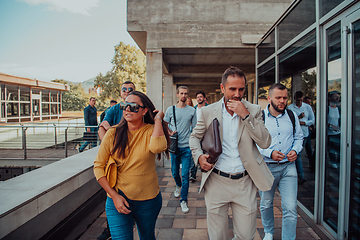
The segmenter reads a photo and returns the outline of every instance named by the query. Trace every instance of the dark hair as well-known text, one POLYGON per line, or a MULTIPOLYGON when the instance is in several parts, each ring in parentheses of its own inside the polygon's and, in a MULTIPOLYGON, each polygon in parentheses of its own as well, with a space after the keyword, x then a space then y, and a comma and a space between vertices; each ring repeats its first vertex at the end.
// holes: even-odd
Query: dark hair
POLYGON ((311 100, 311 98, 307 96, 305 98, 304 96, 304 101, 308 99, 311 100))
POLYGON ((177 94, 179 94, 179 89, 184 89, 188 90, 189 89, 185 86, 179 86, 176 91, 177 94))
POLYGON ((134 87, 134 91, 135 89, 136 88, 134 83, 130 81, 124 81, 126 82, 122 83, 121 87, 122 86, 125 84, 132 84, 134 87))
MULTIPOLYGON (((125 157, 125 151, 128 144, 128 127, 126 119, 123 117, 118 125, 114 126, 116 128, 114 140, 114 147, 111 153, 114 154, 118 151, 118 156, 125 157)), ((137 91, 129 92, 129 96, 134 95, 139 97, 143 106, 148 109, 147 113, 144 116, 144 122, 148 124, 154 124, 155 112, 154 114, 155 107, 151 101, 146 95, 141 92, 137 91)), ((169 135, 168 126, 163 120, 162 125, 163 129, 167 142, 167 148, 165 152, 166 156, 169 157, 169 153, 170 139, 169 135)), ((161 154, 158 154, 158 159, 161 159, 161 154)))
POLYGON ((96 98, 94 97, 90 97, 89 101, 92 101, 90 100, 95 99, 96 101, 96 98))
POLYGON ((202 91, 198 91, 195 96, 197 97, 198 94, 202 94, 204 98, 206 98, 205 93, 202 91))
POLYGON ((113 103, 117 104, 117 101, 113 100, 112 101, 111 99, 110 104, 113 103))
POLYGON ((270 87, 268 91, 269 93, 270 96, 272 91, 274 89, 284 90, 287 89, 286 86, 280 83, 276 83, 274 84, 270 87))
POLYGON ((236 76, 243 77, 245 80, 245 85, 246 83, 246 79, 245 74, 238 68, 232 66, 225 70, 225 71, 222 76, 222 85, 225 86, 227 81, 228 76, 236 76))
POLYGON ((297 91, 298 92, 295 92, 294 97, 295 101, 298 97, 299 98, 303 97, 303 92, 301 91, 297 91))

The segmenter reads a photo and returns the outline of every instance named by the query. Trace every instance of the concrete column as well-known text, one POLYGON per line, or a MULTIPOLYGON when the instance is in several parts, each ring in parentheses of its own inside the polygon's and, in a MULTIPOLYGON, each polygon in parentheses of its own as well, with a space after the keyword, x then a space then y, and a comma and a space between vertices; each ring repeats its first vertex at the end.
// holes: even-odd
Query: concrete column
POLYGON ((174 83, 172 87, 173 95, 172 100, 173 98, 172 102, 172 105, 176 104, 178 100, 177 95, 177 85, 175 84, 174 83))
POLYGON ((163 108, 165 112, 169 106, 173 105, 173 94, 174 96, 173 88, 174 84, 173 83, 173 76, 171 75, 164 75, 164 106, 163 108))
POLYGON ((146 52, 146 83, 147 95, 151 100, 157 109, 162 110, 163 106, 163 73, 162 66, 163 68, 162 57, 162 51, 163 50, 160 49, 156 50, 151 50, 146 52))

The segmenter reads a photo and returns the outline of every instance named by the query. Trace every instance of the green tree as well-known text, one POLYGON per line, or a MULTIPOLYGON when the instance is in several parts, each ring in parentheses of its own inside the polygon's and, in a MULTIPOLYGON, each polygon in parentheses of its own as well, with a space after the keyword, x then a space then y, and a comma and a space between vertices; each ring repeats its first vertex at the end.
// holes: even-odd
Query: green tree
POLYGON ((314 70, 310 73, 307 71, 303 72, 302 75, 302 87, 304 95, 305 98, 305 96, 311 98, 311 104, 314 109, 316 106, 316 81, 317 75, 316 77, 316 73, 314 70))
POLYGON ((81 86, 81 84, 77 84, 77 85, 65 80, 61 79, 56 79, 51 81, 54 82, 68 85, 70 86, 70 90, 68 91, 64 91, 62 94, 62 110, 67 111, 81 111, 85 108, 88 101, 87 102, 87 97, 83 90, 81 86))
POLYGON ((123 42, 119 42, 121 43, 115 47, 115 53, 114 57, 111 61, 113 65, 112 69, 104 75, 101 73, 97 76, 93 86, 100 87, 102 91, 99 97, 103 100, 110 98, 113 99, 119 99, 121 88, 122 83, 126 81, 130 81, 134 83, 138 91, 146 92, 146 64, 145 57, 141 50, 136 47, 124 44, 123 42))

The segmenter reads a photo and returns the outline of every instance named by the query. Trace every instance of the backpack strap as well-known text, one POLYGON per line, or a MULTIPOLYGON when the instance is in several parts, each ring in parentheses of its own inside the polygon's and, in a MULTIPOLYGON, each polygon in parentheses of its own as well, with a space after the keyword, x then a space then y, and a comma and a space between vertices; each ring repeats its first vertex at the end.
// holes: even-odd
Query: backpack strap
MULTIPOLYGON (((295 119, 294 114, 291 110, 287 109, 286 110, 292 123, 293 127, 293 135, 295 135, 296 130, 295 119)), ((262 110, 262 118, 264 122, 265 125, 265 112, 266 111, 262 110)))
POLYGON ((173 105, 173 114, 174 116, 175 128, 177 132, 176 118, 175 111, 175 105, 173 105))
POLYGON ((296 130, 295 119, 294 114, 292 110, 286 109, 287 112, 292 123, 293 127, 293 135, 295 135, 296 130))

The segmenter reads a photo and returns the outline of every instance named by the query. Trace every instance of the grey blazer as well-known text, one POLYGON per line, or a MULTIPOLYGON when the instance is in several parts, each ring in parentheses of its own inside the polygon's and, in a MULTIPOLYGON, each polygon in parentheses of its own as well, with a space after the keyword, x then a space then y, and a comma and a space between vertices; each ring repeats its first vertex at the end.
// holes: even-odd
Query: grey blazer
MULTIPOLYGON (((238 149, 242 163, 250 176, 256 187, 262 191, 266 191, 270 190, 273 184, 274 178, 263 159, 257 148, 256 144, 260 147, 264 149, 268 148, 271 143, 271 137, 262 119, 262 114, 260 106, 250 103, 245 100, 241 100, 250 113, 250 116, 244 121, 240 120, 239 123, 237 138, 238 136, 238 149)), ((220 130, 221 142, 223 139, 222 116, 222 110, 221 103, 223 99, 213 104, 201 108, 201 113, 199 119, 197 119, 197 124, 189 138, 189 143, 195 163, 198 164, 198 159, 203 153, 200 143, 207 129, 214 118, 217 118, 220 124, 220 130)), ((216 164, 215 163, 212 169, 202 174, 202 180, 199 193, 203 188, 205 183, 214 168, 216 164)))

